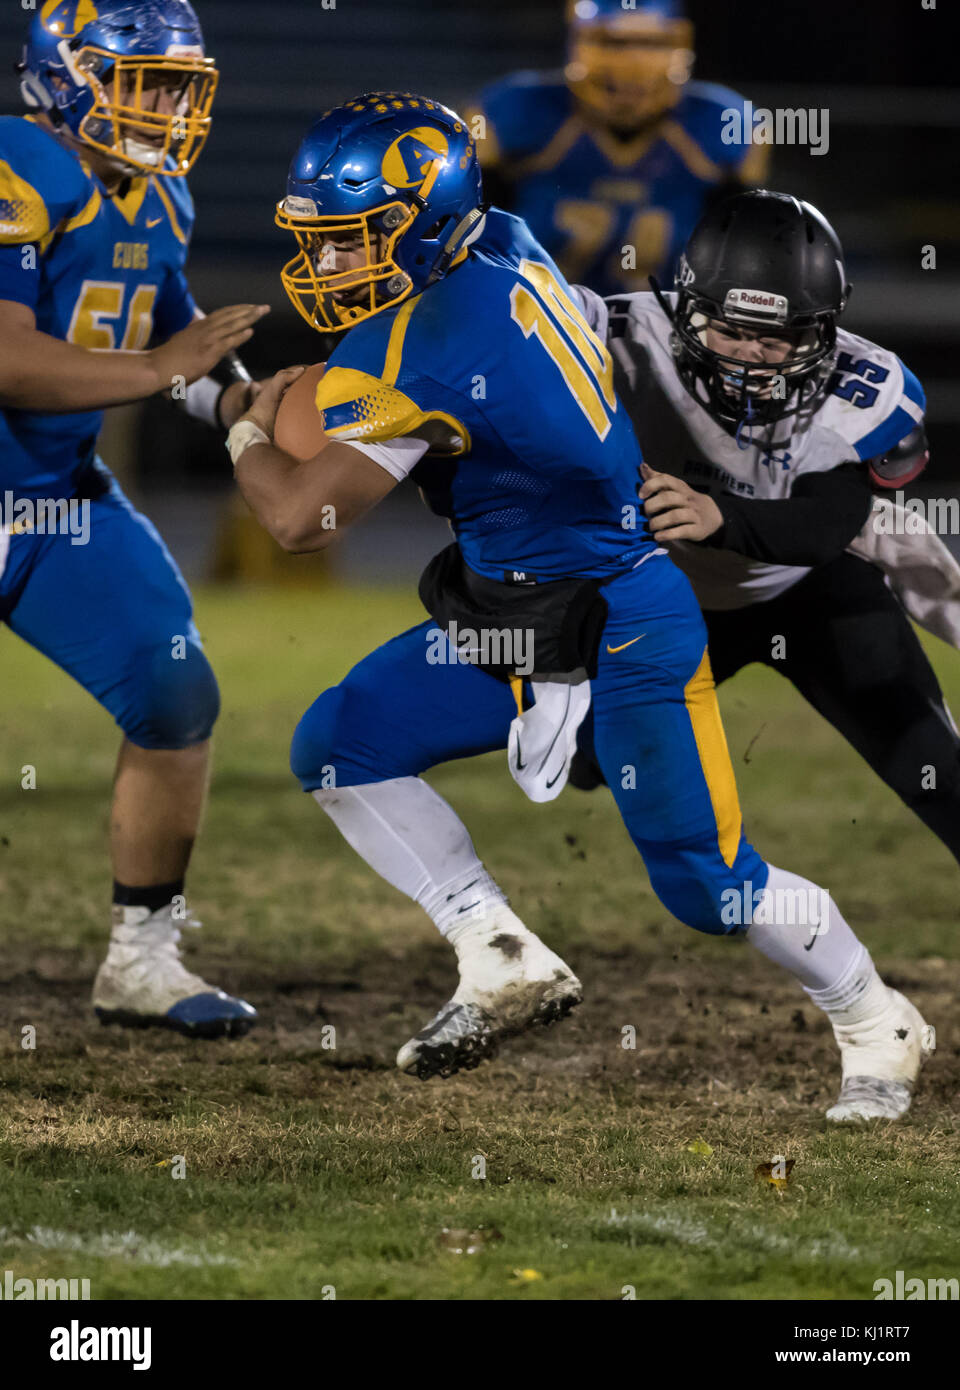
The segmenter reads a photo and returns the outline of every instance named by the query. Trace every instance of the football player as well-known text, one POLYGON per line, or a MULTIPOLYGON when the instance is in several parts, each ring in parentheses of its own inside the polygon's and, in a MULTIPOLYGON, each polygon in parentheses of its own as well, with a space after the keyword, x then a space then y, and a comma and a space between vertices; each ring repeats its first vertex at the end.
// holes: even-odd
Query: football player
POLYGON ((184 178, 206 139, 217 76, 191 5, 177 0, 44 0, 31 23, 19 70, 28 114, 0 120, 0 496, 14 499, 0 525, 0 616, 15 633, 67 671, 112 714, 124 734, 114 786, 110 839, 114 884, 110 950, 96 977, 92 1001, 102 1022, 166 1027, 202 1037, 247 1031, 256 1011, 185 969, 177 949, 182 925, 197 925, 183 906, 184 879, 205 796, 210 735, 219 707, 217 684, 200 642, 186 585, 153 525, 133 508, 95 453, 103 408, 183 388, 192 412, 227 427, 250 403, 256 390, 240 369, 215 382, 207 374, 250 336, 264 306, 238 305, 200 316, 183 274, 194 211, 184 178), (48 527, 51 514, 87 519, 48 527))
MULTIPOLYGON (((651 530, 690 578, 706 618, 712 667, 718 683, 755 660, 779 670, 960 860, 960 740, 940 687, 907 615, 959 646, 958 566, 936 534, 916 535, 887 498, 919 476, 928 461, 923 390, 911 370, 892 352, 836 326, 850 295, 839 238, 817 209, 788 195, 755 190, 735 196, 703 218, 687 244, 672 295, 637 294, 610 301, 608 330, 621 398, 632 417, 647 465, 641 494, 651 530)), ((595 779, 583 755, 572 772, 578 786, 595 779)), ((593 322, 607 321, 606 305, 585 294, 593 322)))
POLYGON ((400 1068, 422 1078, 475 1066, 505 1037, 561 1016, 580 1001, 581 986, 568 967, 515 915, 452 808, 420 776, 438 763, 509 746, 511 770, 534 800, 550 799, 564 783, 578 720, 591 703, 596 754, 661 902, 689 926, 713 934, 742 930, 760 951, 789 970, 832 1021, 843 1059, 843 1085, 830 1119, 896 1118, 905 1112, 930 1034, 914 1006, 886 985, 833 901, 805 879, 765 863, 745 838, 707 654, 705 627, 688 581, 642 523, 630 531, 622 526, 623 507, 635 506, 640 454, 628 417, 613 391, 611 360, 555 265, 517 217, 483 207, 479 169, 470 133, 458 115, 432 101, 402 93, 372 93, 323 114, 294 156, 277 221, 296 234, 299 250, 282 275, 290 298, 310 324, 343 335, 315 389, 318 451, 298 459, 272 440, 278 401, 303 369, 278 373, 227 437, 240 488, 264 526, 289 551, 319 550, 411 475, 434 511, 448 518, 458 541, 428 565, 420 590, 432 618, 385 643, 312 704, 292 739, 292 770, 373 869, 421 905, 457 952, 461 983, 450 1001, 397 1055, 400 1068), (799 927, 787 901, 820 892, 815 935, 799 927), (518 634, 533 643, 520 654, 505 639, 518 634))
POLYGON ((482 92, 478 143, 488 197, 521 216, 570 281, 581 281, 603 294, 646 288, 649 273, 671 274, 680 250, 707 203, 723 191, 764 181, 769 148, 743 140, 738 122, 744 117, 744 99, 725 87, 691 80, 694 34, 680 0, 639 0, 628 6, 617 0, 568 0, 568 60, 563 73, 519 72, 482 92))

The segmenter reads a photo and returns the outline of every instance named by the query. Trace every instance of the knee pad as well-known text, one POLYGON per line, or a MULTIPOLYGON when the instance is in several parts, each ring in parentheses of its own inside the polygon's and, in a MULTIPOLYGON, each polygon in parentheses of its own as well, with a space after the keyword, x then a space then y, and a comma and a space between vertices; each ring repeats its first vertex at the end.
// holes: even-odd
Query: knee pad
POLYGON ((180 648, 175 644, 142 650, 137 654, 131 674, 125 683, 123 708, 115 718, 132 743, 147 749, 174 750, 200 743, 210 737, 220 709, 219 689, 211 666, 198 642, 188 637, 180 648))
POLYGON ((417 742, 406 736, 406 731, 390 721, 382 696, 348 676, 343 683, 324 692, 303 716, 293 736, 290 758, 291 769, 305 792, 371 784, 419 774, 429 764, 417 742))
POLYGON ((703 846, 644 845, 643 854, 652 886, 662 904, 685 925, 709 935, 735 935, 745 930, 746 900, 766 885, 769 869, 755 849, 742 838, 737 856, 729 868, 717 851, 703 846))
POLYGON ((293 775, 299 780, 304 791, 310 792, 337 784, 335 756, 345 696, 344 686, 336 686, 324 692, 304 714, 298 724, 291 743, 290 764, 293 775))

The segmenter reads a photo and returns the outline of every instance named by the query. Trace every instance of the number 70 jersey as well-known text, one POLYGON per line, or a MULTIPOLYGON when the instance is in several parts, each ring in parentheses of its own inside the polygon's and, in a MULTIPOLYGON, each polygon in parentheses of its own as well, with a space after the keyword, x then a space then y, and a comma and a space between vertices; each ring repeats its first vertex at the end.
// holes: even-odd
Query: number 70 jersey
POLYGON ((542 581, 574 576, 612 576, 635 566, 652 548, 637 498, 641 455, 631 424, 614 391, 612 361, 604 343, 593 333, 568 285, 521 220, 494 209, 462 264, 418 296, 349 330, 332 355, 316 396, 324 430, 330 437, 372 446, 411 436, 429 443, 430 451, 410 473, 432 510, 449 519, 469 567, 488 578, 542 581))

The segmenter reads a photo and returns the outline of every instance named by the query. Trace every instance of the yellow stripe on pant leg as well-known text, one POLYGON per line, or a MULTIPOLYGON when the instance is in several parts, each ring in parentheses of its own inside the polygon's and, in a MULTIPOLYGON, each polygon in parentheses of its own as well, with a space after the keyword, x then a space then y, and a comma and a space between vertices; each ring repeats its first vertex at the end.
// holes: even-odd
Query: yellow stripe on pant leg
POLYGON ((716 695, 716 690, 708 653, 705 648, 700 664, 684 690, 685 700, 693 731, 717 826, 719 847, 724 862, 731 868, 737 854, 741 835, 742 819, 736 783, 716 695))

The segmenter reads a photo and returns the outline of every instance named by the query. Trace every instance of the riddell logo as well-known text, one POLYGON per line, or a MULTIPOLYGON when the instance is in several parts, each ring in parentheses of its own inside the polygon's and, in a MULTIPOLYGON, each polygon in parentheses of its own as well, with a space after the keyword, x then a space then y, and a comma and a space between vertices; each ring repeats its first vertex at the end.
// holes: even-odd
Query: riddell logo
POLYGON ((778 322, 785 322, 788 314, 788 302, 786 297, 768 292, 757 291, 746 289, 731 289, 725 297, 724 310, 745 309, 756 311, 778 322))

